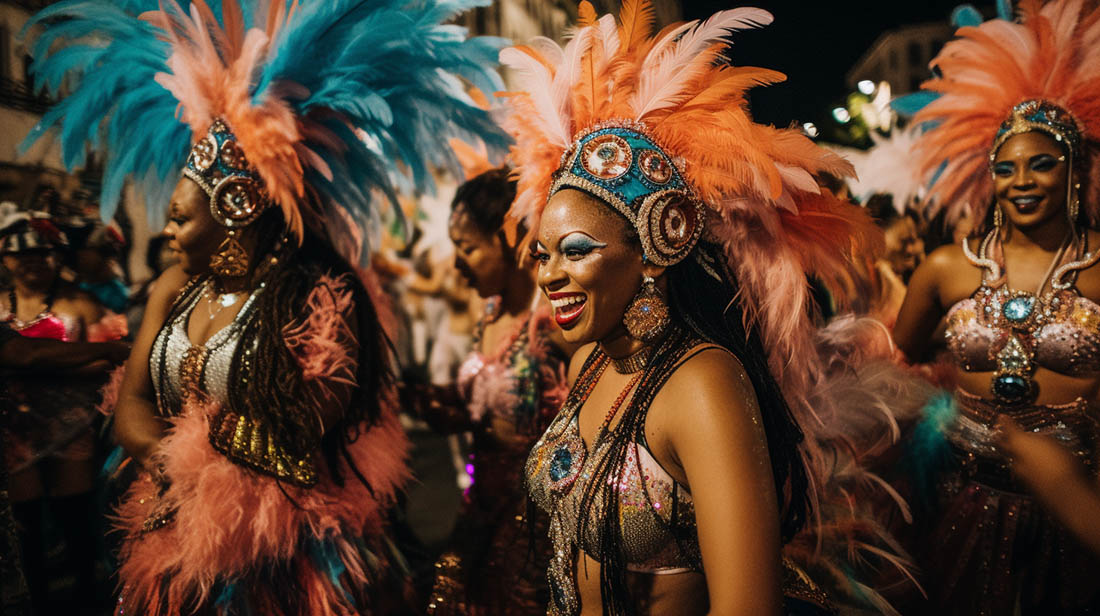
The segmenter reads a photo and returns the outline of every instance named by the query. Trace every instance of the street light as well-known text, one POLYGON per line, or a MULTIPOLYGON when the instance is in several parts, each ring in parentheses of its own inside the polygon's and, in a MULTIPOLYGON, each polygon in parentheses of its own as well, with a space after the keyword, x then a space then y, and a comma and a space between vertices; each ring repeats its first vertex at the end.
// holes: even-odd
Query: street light
POLYGON ((851 117, 849 111, 844 107, 837 107, 832 110, 832 114, 835 120, 839 123, 844 124, 850 121, 851 117))
POLYGON ((860 80, 857 85, 858 90, 863 94, 870 96, 875 90, 875 85, 873 81, 869 80, 860 80))

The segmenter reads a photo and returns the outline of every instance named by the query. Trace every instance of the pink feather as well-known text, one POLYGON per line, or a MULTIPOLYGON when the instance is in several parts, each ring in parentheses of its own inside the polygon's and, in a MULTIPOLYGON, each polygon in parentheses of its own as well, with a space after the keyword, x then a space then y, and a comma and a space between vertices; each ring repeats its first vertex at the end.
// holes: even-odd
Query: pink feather
MULTIPOLYGON (((217 453, 209 443, 209 417, 218 410, 215 404, 188 404, 181 415, 170 420, 170 428, 156 455, 172 485, 159 500, 153 483, 145 475, 132 486, 117 512, 116 525, 126 536, 120 572, 126 602, 132 612, 160 616, 183 614, 188 599, 206 599, 216 581, 245 575, 256 562, 287 562, 299 569, 314 586, 306 592, 315 603, 314 616, 350 614, 338 590, 325 583, 323 574, 307 571, 297 550, 306 537, 348 542, 361 532, 369 539, 383 533, 385 511, 409 475, 404 462, 409 444, 391 406, 385 409, 380 419, 348 447, 352 459, 371 486, 368 490, 346 467, 344 487, 337 486, 326 475, 314 489, 296 488, 246 470, 217 453), (157 505, 177 508, 174 521, 163 529, 143 534, 141 525, 157 505), (163 588, 166 612, 161 612, 158 597, 163 588)), ((360 578, 352 581, 359 589, 371 580, 361 579, 367 569, 361 562, 344 563, 360 578)), ((243 590, 261 596, 271 589, 251 588, 243 590)), ((356 553, 350 548, 341 552, 346 556, 356 553)))

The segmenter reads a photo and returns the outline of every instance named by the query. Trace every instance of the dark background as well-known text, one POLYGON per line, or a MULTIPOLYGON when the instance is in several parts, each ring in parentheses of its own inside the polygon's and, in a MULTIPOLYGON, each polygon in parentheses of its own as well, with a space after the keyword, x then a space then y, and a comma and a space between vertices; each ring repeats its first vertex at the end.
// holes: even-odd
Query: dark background
MULTIPOLYGON (((735 32, 729 55, 734 65, 754 65, 781 71, 789 77, 785 83, 755 89, 750 97, 754 118, 761 122, 781 126, 810 121, 821 124, 833 106, 842 102, 850 91, 845 84, 845 74, 874 43, 882 33, 902 25, 933 22, 947 22, 953 9, 963 3, 958 0, 877 0, 830 1, 826 0, 746 0, 742 2, 727 0, 682 0, 684 19, 704 19, 717 11, 738 6, 754 6, 768 10, 775 18, 772 24, 764 28, 735 32)), ((993 15, 993 1, 971 3, 987 15, 993 15)))

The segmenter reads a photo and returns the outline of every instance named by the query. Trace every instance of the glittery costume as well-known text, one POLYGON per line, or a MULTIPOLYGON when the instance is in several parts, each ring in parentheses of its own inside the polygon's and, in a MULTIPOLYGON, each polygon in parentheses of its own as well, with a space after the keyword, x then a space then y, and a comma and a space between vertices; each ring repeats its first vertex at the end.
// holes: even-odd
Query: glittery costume
MULTIPOLYGON (((451 428, 473 430, 473 483, 467 491, 450 546, 437 563, 437 575, 430 598, 429 613, 437 615, 452 614, 483 615, 544 614, 549 597, 542 566, 550 557, 544 516, 539 512, 529 519, 522 467, 533 443, 538 439, 559 407, 565 392, 564 359, 547 338, 552 326, 547 309, 541 307, 518 320, 515 331, 490 352, 472 351, 459 369, 457 386, 466 406, 464 413, 450 419, 451 428)), ((474 339, 477 350, 486 322, 495 317, 500 298, 491 298, 474 339)))
MULTIPOLYGON (((936 548, 922 559, 927 574, 926 585, 938 614, 1010 614, 1018 601, 1026 609, 1042 613, 1088 614, 1100 609, 1100 596, 1095 587, 1100 561, 1057 523, 1043 509, 1013 477, 1007 461, 994 442, 996 418, 1007 414, 1026 431, 1047 434, 1069 449, 1096 475, 1100 422, 1095 406, 1080 398, 1061 405, 1036 405, 1026 401, 1006 403, 957 390, 942 431, 953 460, 941 480, 927 544, 936 548)), ((1086 377, 1100 373, 1100 307, 1075 292, 1072 282, 1074 274, 1095 259, 1067 263, 1051 277, 1051 290, 1039 297, 1009 289, 997 272, 983 268, 983 284, 972 296, 955 304, 948 312, 946 338, 956 366, 964 371, 993 372, 1005 363, 1006 354, 1018 362, 1030 362, 1062 374, 1086 377)), ((974 258, 975 266, 991 265, 986 259, 974 258)))
MULTIPOLYGON (((559 415, 531 451, 525 468, 532 499, 550 515, 550 537, 554 548, 548 572, 553 599, 548 614, 578 614, 579 605, 575 583, 575 563, 580 549, 598 561, 606 560, 599 547, 599 532, 594 526, 599 516, 590 518, 591 527, 578 529, 583 494, 595 468, 603 464, 610 445, 610 440, 599 440, 589 449, 579 431, 578 418, 590 386, 611 360, 598 350, 589 356, 559 415)), ((690 492, 671 477, 654 458, 642 437, 629 444, 622 472, 616 479, 619 503, 619 522, 624 540, 624 550, 628 571, 660 575, 703 571, 690 492)), ((687 340, 682 345, 681 354, 698 341, 687 340)), ((593 505, 601 511, 607 505, 598 499, 593 505)), ((644 415, 648 409, 636 409, 644 415)))
MULTIPOLYGON (((6 442, 4 462, 9 473, 16 474, 29 468, 39 461, 51 457, 69 460, 89 460, 93 453, 91 424, 97 415, 95 408, 102 379, 71 374, 60 380, 53 374, 19 372, 5 373, 1 374, 8 389, 7 403, 13 413, 3 429, 6 442)), ((84 327, 76 318, 55 312, 50 304, 29 321, 22 321, 13 313, 10 304, 0 309, 0 320, 25 337, 49 339, 70 342, 115 340, 125 335, 125 326, 117 327, 118 316, 109 314, 99 322, 84 327)), ((25 250, 59 249, 67 244, 66 237, 43 212, 9 212, 0 223, 0 252, 17 254, 25 250)), ((47 303, 52 304, 53 289, 47 295, 47 303)), ((11 303, 15 294, 10 294, 7 304, 11 303)))
POLYGON ((929 208, 943 210, 949 223, 969 215, 984 235, 975 252, 967 242, 962 251, 983 274, 980 288, 948 310, 946 340, 957 371, 991 374, 989 392, 957 392, 932 399, 908 446, 915 492, 933 507, 916 521, 919 544, 918 564, 925 572, 930 614, 1100 614, 1100 596, 1095 585, 1100 563, 1053 521, 1013 477, 992 436, 998 416, 1010 416, 1026 430, 1046 434, 1065 446, 1095 473, 1100 423, 1092 401, 1079 399, 1038 406, 1035 373, 1040 367, 1062 375, 1091 379, 1100 374, 1100 306, 1079 294, 1074 284, 1076 272, 1094 266, 1100 253, 1088 243, 1088 228, 1096 225, 1100 204, 1100 156, 1096 156, 1100 124, 1100 8, 1081 0, 1021 1, 1013 12, 1012 2, 998 3, 998 17, 987 21, 974 9, 964 6, 954 13, 957 34, 932 61, 936 75, 899 104, 916 113, 912 121, 919 127, 913 149, 916 177, 926 187, 929 208), (1008 287, 1001 245, 1005 215, 995 199, 993 166, 1000 148, 1014 136, 1030 132, 1047 136, 1062 148, 1067 171, 1065 215, 1072 229, 1037 289, 1015 289, 1008 287))
MULTIPOLYGON (((236 436, 249 458, 236 458, 238 442, 220 443, 219 423, 227 408, 231 362, 249 361, 255 346, 242 343, 241 333, 255 316, 254 303, 265 288, 254 290, 232 322, 200 346, 190 343, 186 329, 188 320, 210 281, 194 282, 182 292, 169 319, 156 338, 149 362, 159 413, 172 427, 155 457, 169 483, 155 482, 145 474, 129 491, 117 514, 125 535, 120 576, 124 583, 117 613, 169 614, 194 609, 203 614, 273 614, 388 613, 401 586, 369 593, 400 561, 382 534, 386 507, 407 474, 402 459, 408 446, 391 407, 386 407, 381 418, 349 447, 349 456, 370 485, 347 479, 352 471, 345 462, 340 466, 346 480, 337 485, 324 464, 307 464, 316 473, 311 483, 279 472, 280 465, 299 469, 259 424, 240 425, 236 436)), ((352 307, 346 277, 320 279, 309 301, 310 327, 297 339, 308 347, 328 346, 327 358, 314 352, 302 356, 307 387, 321 387, 330 378, 346 378, 355 337, 332 336, 345 327, 352 307), (310 356, 336 369, 332 376, 318 374, 305 363, 310 356)))
POLYGON ((198 185, 224 240, 210 259, 209 270, 221 280, 242 280, 254 294, 231 326, 202 346, 188 343, 185 325, 208 281, 197 277, 180 294, 160 330, 150 372, 165 428, 145 475, 132 486, 116 514, 123 536, 119 612, 154 616, 184 614, 311 616, 394 613, 403 588, 399 558, 387 553, 384 535, 388 507, 408 475, 405 459, 408 442, 396 419, 382 322, 385 315, 368 277, 355 267, 366 264, 381 197, 397 206, 397 186, 430 190, 430 167, 458 164, 446 145, 448 137, 462 137, 500 150, 507 138, 465 92, 460 77, 488 92, 501 84, 492 64, 501 40, 466 36, 465 30, 447 22, 483 0, 338 0, 262 1, 67 0, 45 7, 28 24, 36 85, 58 100, 23 144, 56 135, 66 167, 79 167, 90 150, 105 160, 100 214, 112 216, 127 178, 135 182, 154 219, 161 218, 181 175, 198 185), (257 403, 278 382, 298 383, 274 404, 257 403), (249 254, 237 237, 256 232, 262 254, 249 254))
MULTIPOLYGON (((60 383, 56 375, 5 374, 3 378, 9 389, 10 403, 14 409, 9 424, 5 426, 6 452, 5 463, 10 473, 19 473, 45 458, 54 457, 70 460, 89 460, 93 454, 91 424, 96 416, 97 382, 77 377, 67 377, 60 383)), ((65 341, 81 341, 84 337, 78 323, 73 319, 50 312, 44 312, 29 322, 21 322, 6 310, 0 312, 0 319, 24 336, 65 341)))
MULTIPOLYGON (((749 87, 784 80, 784 75, 764 68, 732 66, 725 55, 729 33, 771 23, 769 12, 749 7, 722 11, 703 21, 671 24, 654 34, 652 6, 643 0, 625 0, 619 15, 598 16, 589 2, 580 3, 578 27, 564 48, 544 38, 500 52, 502 62, 515 70, 518 91, 503 93, 511 108, 504 125, 516 139, 511 158, 518 177, 517 198, 510 213, 535 231, 548 202, 558 190, 578 190, 593 197, 624 218, 637 237, 646 263, 667 267, 669 288, 695 274, 731 292, 716 301, 743 315, 743 326, 759 337, 761 349, 747 359, 757 363, 755 388, 769 387, 764 371, 779 389, 765 393, 769 403, 780 397, 806 438, 784 450, 808 474, 806 496, 817 515, 784 548, 803 570, 820 569, 839 597, 889 610, 852 572, 856 552, 898 564, 891 547, 852 496, 875 484, 859 463, 859 451, 843 428, 849 415, 862 415, 868 426, 893 421, 873 409, 885 406, 873 393, 857 404, 841 403, 815 343, 814 304, 807 281, 812 276, 836 291, 841 305, 853 284, 854 265, 876 251, 881 235, 862 211, 818 187, 814 174, 851 175, 851 166, 841 158, 818 147, 797 131, 753 123, 746 98, 749 87)), ((648 464, 642 443, 648 400, 627 405, 622 421, 638 432, 620 433, 606 455, 600 443, 591 444, 590 459, 611 461, 598 469, 610 479, 588 481, 589 488, 559 495, 544 484, 554 484, 554 463, 586 464, 570 457, 581 453, 568 428, 570 419, 560 419, 544 441, 560 445, 528 465, 529 490, 561 524, 550 533, 556 544, 550 579, 558 579, 555 610, 568 615, 578 612, 571 590, 576 543, 569 539, 570 517, 577 491, 587 497, 648 464)), ((624 548, 585 552, 602 560, 599 600, 609 612, 643 599, 644 591, 623 590, 625 572, 654 556, 658 567, 698 568, 688 548, 679 557, 667 542, 674 539, 685 548, 696 539, 658 533, 646 539, 654 543, 640 550, 615 522, 615 509, 631 510, 631 529, 654 524, 665 512, 639 510, 636 483, 619 499, 601 495, 601 540, 624 548)), ((634 303, 638 323, 675 321, 691 302, 687 297, 668 300, 670 319, 661 319, 660 306, 644 281, 634 303)), ((652 396, 664 381, 645 367, 638 378, 652 396)), ((684 322, 695 338, 707 340, 706 325, 684 322)), ((800 597, 819 604, 826 602, 805 583, 800 597)), ((669 486, 678 495, 660 506, 687 505, 682 489, 669 486)), ((687 536, 687 517, 673 524, 687 536)))

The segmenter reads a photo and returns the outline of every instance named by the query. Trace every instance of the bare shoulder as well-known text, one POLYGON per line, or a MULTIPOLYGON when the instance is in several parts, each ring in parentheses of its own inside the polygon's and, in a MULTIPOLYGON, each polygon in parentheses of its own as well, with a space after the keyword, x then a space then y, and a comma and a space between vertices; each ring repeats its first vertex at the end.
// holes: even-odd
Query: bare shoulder
POLYGON ((183 271, 182 267, 177 264, 164 271, 156 280, 152 286, 146 310, 168 310, 178 295, 181 289, 187 284, 191 277, 183 271))
POLYGON ((70 283, 64 283, 57 289, 54 305, 59 311, 80 317, 87 324, 98 321, 106 312, 103 306, 95 296, 70 283))
MULTIPOLYGON (((947 272, 956 271, 961 266, 970 266, 969 260, 966 256, 961 244, 952 243, 940 247, 931 252, 927 257, 922 267, 926 266, 937 273, 940 274, 947 272)), ((976 240, 972 238, 968 238, 967 242, 972 250, 977 250, 976 240)))
POLYGON ((688 352, 687 358, 672 374, 653 401, 654 408, 673 408, 678 421, 697 422, 706 425, 717 419, 750 419, 759 411, 756 394, 745 368, 735 355, 725 349, 711 345, 701 345, 688 352), (732 410, 740 410, 745 412, 729 412, 732 410))
POLYGON ((57 288, 56 295, 56 302, 84 308, 100 305, 98 300, 90 293, 81 289, 74 284, 68 283, 64 283, 57 288))
MULTIPOLYGON (((1080 293, 1091 300, 1100 303, 1100 263, 1093 265, 1079 273, 1076 281, 1076 285, 1080 293)), ((1087 241, 1088 253, 1094 253, 1100 249, 1100 231, 1093 230, 1089 230, 1087 241)))

